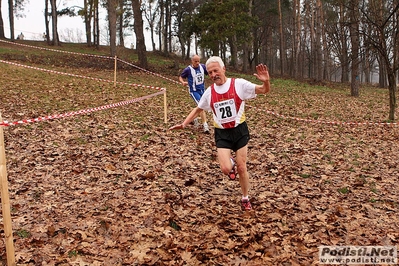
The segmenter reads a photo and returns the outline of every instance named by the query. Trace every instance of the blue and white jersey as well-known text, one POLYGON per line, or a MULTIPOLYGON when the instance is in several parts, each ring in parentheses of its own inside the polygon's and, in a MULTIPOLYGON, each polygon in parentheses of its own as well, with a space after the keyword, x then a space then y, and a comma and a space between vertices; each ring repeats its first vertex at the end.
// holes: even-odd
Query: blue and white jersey
POLYGON ((191 66, 186 67, 182 72, 181 75, 182 78, 186 78, 188 82, 189 86, 189 90, 190 92, 202 90, 205 90, 205 75, 209 75, 204 64, 200 64, 196 69, 191 66))

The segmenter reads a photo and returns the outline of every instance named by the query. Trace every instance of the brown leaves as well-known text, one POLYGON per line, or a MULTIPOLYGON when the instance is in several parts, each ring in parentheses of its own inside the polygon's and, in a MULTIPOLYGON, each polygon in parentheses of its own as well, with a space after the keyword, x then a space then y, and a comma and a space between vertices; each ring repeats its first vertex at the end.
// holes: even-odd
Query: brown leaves
MULTIPOLYGON (((355 126, 351 127, 304 123, 280 118, 249 108, 247 114, 251 134, 248 165, 251 183, 250 197, 254 210, 248 213, 242 212, 239 203, 241 195, 239 183, 230 180, 221 173, 217 160, 213 136, 204 134, 190 126, 185 130, 169 132, 163 122, 163 97, 156 97, 146 101, 119 108, 63 119, 5 128, 8 176, 9 180, 16 254, 18 265, 296 265, 315 265, 319 245, 398 245, 399 234, 397 229, 398 193, 395 189, 399 172, 397 151, 398 129, 393 127, 355 126)), ((3 101, 3 118, 9 120, 98 106, 152 92, 82 81, 78 79, 58 79, 52 75, 34 77, 36 72, 2 67, 3 80, 13 80, 0 91, 3 101), (26 78, 21 82, 13 73, 26 78)), ((255 100, 251 104, 295 116, 306 117, 317 115, 321 119, 335 119, 352 120, 370 112, 359 100, 371 105, 372 98, 351 99, 332 91, 322 95, 296 90, 294 96, 283 87, 255 100)), ((191 108, 192 103, 185 91, 168 84, 168 117, 170 125, 182 121, 191 108)), ((376 107, 372 117, 380 118, 386 115, 376 107)), ((0 256, 5 260, 4 242, 0 241, 0 256)), ((151 77, 147 77, 148 83, 161 82, 151 77)), ((123 77, 129 80, 137 77, 131 73, 123 77)), ((4 233, 0 222, 0 236, 4 238, 4 233)), ((379 97, 372 92, 370 97, 379 97)))

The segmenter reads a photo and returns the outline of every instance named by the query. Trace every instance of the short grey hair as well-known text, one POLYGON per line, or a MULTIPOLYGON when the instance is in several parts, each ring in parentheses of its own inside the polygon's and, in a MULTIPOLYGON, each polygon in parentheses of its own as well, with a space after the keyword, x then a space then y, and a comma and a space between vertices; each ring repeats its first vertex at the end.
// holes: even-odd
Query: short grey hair
POLYGON ((223 68, 225 67, 225 65, 222 59, 218 56, 213 56, 209 58, 206 62, 206 66, 207 68, 209 64, 212 63, 219 63, 220 67, 223 68))

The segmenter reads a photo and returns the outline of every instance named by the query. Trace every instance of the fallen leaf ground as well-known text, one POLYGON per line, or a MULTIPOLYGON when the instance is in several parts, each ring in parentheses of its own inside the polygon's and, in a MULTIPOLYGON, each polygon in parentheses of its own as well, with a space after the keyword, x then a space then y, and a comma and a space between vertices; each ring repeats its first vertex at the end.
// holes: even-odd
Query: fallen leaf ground
MULTIPOLYGON (((118 81, 167 88, 168 123, 164 124, 163 95, 125 106, 62 119, 5 127, 4 131, 16 260, 18 265, 318 265, 318 247, 322 245, 350 245, 354 246, 387 245, 398 246, 399 236, 398 148, 399 131, 397 126, 362 124, 329 124, 324 121, 349 122, 384 122, 388 116, 388 91, 375 88, 362 88, 360 98, 350 98, 348 86, 316 86, 275 78, 272 82, 273 92, 248 102, 247 117, 251 133, 248 167, 251 178, 250 198, 254 209, 250 212, 241 211, 239 201, 241 196, 238 181, 231 181, 219 171, 213 137, 191 127, 183 131, 167 131, 168 126, 181 122, 194 105, 183 88, 162 78, 122 67, 118 72, 118 81), (272 111, 295 119, 273 115, 267 111, 272 111), (298 119, 313 119, 312 123, 298 119)), ((1 63, 0 67, 1 87, 1 112, 4 120, 12 121, 80 110, 123 101, 154 93, 152 88, 113 84, 43 72, 1 63)), ((75 56, 44 52, 0 44, 1 59, 58 71, 113 80, 113 64, 75 56)), ((175 80, 178 72, 172 64, 162 66, 167 72, 160 73, 175 80)), ((0 260, 6 265, 5 241, 0 241, 0 260)), ((0 237, 4 239, 3 223, 0 219, 0 237)), ((159 72, 160 66, 154 66, 153 70, 159 72)))

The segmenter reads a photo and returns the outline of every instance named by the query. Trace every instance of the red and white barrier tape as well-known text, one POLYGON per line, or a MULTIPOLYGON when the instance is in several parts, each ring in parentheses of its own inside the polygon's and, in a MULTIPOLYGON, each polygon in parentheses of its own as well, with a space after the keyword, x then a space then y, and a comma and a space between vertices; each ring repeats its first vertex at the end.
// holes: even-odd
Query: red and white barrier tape
POLYGON ((41 47, 30 45, 20 43, 16 42, 12 42, 0 39, 0 43, 1 42, 9 44, 16 45, 24 47, 28 47, 30 48, 42 50, 51 51, 59 53, 64 53, 68 54, 81 55, 92 57, 98 57, 98 58, 114 60, 115 59, 109 56, 98 55, 90 54, 85 54, 76 52, 72 52, 63 50, 47 48, 45 47, 41 47))
POLYGON ((59 114, 41 117, 36 118, 32 119, 28 119, 12 122, 5 121, 1 122, 0 121, 0 126, 9 126, 21 124, 30 123, 48 120, 73 116, 78 115, 85 114, 93 112, 122 106, 147 99, 162 94, 166 93, 166 90, 162 90, 162 91, 149 95, 137 98, 131 100, 123 101, 118 103, 110 104, 98 107, 83 110, 68 112, 63 114, 59 114))
POLYGON ((249 105, 247 105, 248 107, 257 109, 259 110, 283 119, 288 119, 296 121, 311 123, 322 124, 334 125, 353 126, 369 125, 378 126, 396 126, 399 124, 397 123, 375 122, 349 122, 331 121, 317 120, 311 119, 307 119, 294 117, 282 115, 272 111, 260 109, 260 108, 249 105))
POLYGON ((128 62, 118 58, 117 60, 125 64, 129 65, 138 69, 142 71, 146 72, 150 74, 164 79, 172 82, 176 84, 181 84, 178 81, 168 78, 156 73, 150 71, 143 68, 137 66, 128 62))
MULTIPOLYGON (((293 117, 282 115, 272 111, 264 110, 260 110, 267 113, 284 119, 288 119, 297 121, 313 123, 335 125, 343 125, 356 126, 360 125, 389 126, 397 126, 398 123, 371 122, 349 122, 329 121, 306 119, 293 117)), ((58 52, 70 54, 81 55, 92 57, 96 57, 106 59, 114 60, 114 58, 107 56, 80 53, 67 51, 34 46, 2 40, 0 42, 38 49, 58 52)), ((109 82, 113 82, 113 81, 96 78, 87 77, 79 75, 71 74, 55 71, 37 68, 36 67, 26 66, 19 64, 0 60, 2 62, 15 65, 54 73, 72 76, 86 78, 94 80, 109 82)), ((158 77, 160 77, 179 85, 179 82, 156 73, 152 72, 140 67, 118 58, 116 59, 121 62, 136 68, 140 70, 158 77)), ((142 84, 132 84, 120 82, 116 82, 119 84, 131 85, 139 87, 162 89, 157 87, 141 85, 142 84)), ((247 106, 259 109, 259 108, 247 105, 247 106)))
MULTIPOLYGON (((104 59, 114 60, 114 58, 109 56, 103 56, 99 55, 89 54, 74 52, 67 51, 55 49, 34 46, 20 43, 12 42, 0 39, 0 42, 3 42, 9 44, 17 45, 21 46, 26 47, 43 50, 56 52, 61 53, 71 54, 85 56, 92 57, 96 57, 104 59)), ((164 79, 172 82, 176 84, 179 84, 179 82, 156 73, 150 71, 133 64, 123 60, 117 58, 117 60, 123 63, 138 69, 147 73, 164 79)))
MULTIPOLYGON (((68 73, 52 70, 45 69, 31 66, 29 66, 17 63, 5 61, 6 60, 0 60, 1 63, 4 63, 21 67, 38 70, 46 72, 69 76, 82 78, 94 80, 104 82, 113 83, 114 81, 98 78, 89 77, 81 75, 74 74, 68 73)), ((118 82, 118 81, 115 83, 120 84, 134 86, 139 87, 155 89, 159 90, 163 90, 164 88, 140 84, 136 84, 123 82, 118 82)))

